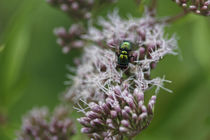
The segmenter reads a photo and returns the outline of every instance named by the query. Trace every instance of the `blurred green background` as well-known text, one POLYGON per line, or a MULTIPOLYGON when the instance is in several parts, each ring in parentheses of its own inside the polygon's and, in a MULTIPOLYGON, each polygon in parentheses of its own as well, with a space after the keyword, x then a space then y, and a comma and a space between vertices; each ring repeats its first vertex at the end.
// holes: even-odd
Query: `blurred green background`
MULTIPOLYGON (((67 70, 65 65, 73 65, 73 58, 80 53, 75 51, 67 55, 61 54, 61 49, 56 43, 56 39, 53 33, 53 29, 60 26, 69 27, 74 21, 62 12, 50 6, 43 0, 1 0, 0 3, 0 140, 11 140, 15 138, 15 131, 20 128, 22 114, 24 114, 35 106, 47 106, 52 110, 59 102, 58 96, 66 89, 63 83, 66 79, 67 70)), ((167 83, 166 87, 173 90, 173 95, 162 90, 157 101, 154 119, 148 129, 142 132, 136 139, 147 140, 210 140, 210 18, 189 14, 189 15, 171 25, 167 30, 169 34, 176 33, 179 40, 180 56, 167 56, 164 60, 160 62, 153 74, 155 76, 161 76, 166 75, 166 79, 173 81, 172 85, 167 83)), ((117 4, 102 9, 98 14, 103 16, 115 7, 118 7, 122 16, 125 16, 129 13, 135 16, 141 15, 138 8, 132 1, 124 0, 120 0, 117 4)), ((182 10, 170 0, 160 0, 158 6, 158 16, 165 16, 174 15, 182 10)), ((74 139, 81 139, 80 135, 74 139)))

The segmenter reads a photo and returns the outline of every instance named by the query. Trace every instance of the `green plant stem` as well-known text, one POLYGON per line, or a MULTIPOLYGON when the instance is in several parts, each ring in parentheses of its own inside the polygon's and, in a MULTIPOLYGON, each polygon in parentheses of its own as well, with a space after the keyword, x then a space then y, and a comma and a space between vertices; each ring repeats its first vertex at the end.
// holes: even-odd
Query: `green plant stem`
POLYGON ((185 16, 190 12, 185 10, 184 11, 174 16, 170 17, 164 21, 166 22, 164 23, 171 23, 177 21, 179 19, 180 19, 185 16))
POLYGON ((141 0, 136 0, 137 5, 140 5, 141 4, 141 0))
POLYGON ((149 9, 151 12, 155 10, 157 7, 157 0, 152 0, 151 4, 149 8, 149 9))

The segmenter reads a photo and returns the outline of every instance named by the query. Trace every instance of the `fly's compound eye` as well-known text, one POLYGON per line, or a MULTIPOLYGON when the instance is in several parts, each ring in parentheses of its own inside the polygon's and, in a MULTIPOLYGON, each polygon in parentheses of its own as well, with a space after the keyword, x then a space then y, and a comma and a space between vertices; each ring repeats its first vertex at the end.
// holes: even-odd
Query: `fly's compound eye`
POLYGON ((122 50, 131 51, 131 47, 132 47, 131 43, 128 41, 123 41, 120 46, 120 50, 122 50))

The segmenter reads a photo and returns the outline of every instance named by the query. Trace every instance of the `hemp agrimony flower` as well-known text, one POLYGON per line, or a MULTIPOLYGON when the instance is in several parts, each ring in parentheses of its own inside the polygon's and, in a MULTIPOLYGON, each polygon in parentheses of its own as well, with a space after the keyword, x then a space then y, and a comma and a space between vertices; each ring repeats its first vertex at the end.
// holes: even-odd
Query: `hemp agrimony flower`
POLYGON ((105 3, 115 2, 117 0, 48 0, 46 1, 54 6, 58 7, 63 11, 65 12, 72 17, 76 19, 90 19, 91 17, 92 11, 94 7, 99 6, 100 6, 105 3))
POLYGON ((88 134, 92 138, 96 140, 102 140, 100 139, 111 140, 115 140, 113 139, 119 140, 123 139, 124 136, 129 138, 134 136, 139 133, 149 125, 153 117, 154 105, 156 100, 156 96, 152 96, 148 104, 145 104, 144 99, 144 94, 141 90, 136 88, 132 94, 126 87, 122 92, 120 87, 116 85, 113 89, 106 99, 105 102, 99 102, 98 104, 93 102, 89 103, 88 106, 91 109, 85 113, 85 116, 77 120, 84 126, 81 130, 84 133, 88 134))
POLYGON ((163 87, 164 82, 171 82, 159 77, 153 79, 151 75, 151 70, 155 68, 156 64, 167 54, 176 54, 175 50, 177 47, 176 39, 174 37, 168 38, 164 32, 165 23, 158 22, 157 18, 151 17, 147 10, 145 14, 142 18, 136 18, 122 19, 116 11, 108 15, 108 19, 100 19, 99 24, 102 30, 96 28, 90 25, 87 34, 82 37, 91 42, 90 44, 85 47, 83 56, 76 71, 76 76, 69 75, 69 79, 73 79, 73 84, 69 89, 65 95, 65 99, 69 101, 73 101, 78 104, 79 108, 75 107, 79 112, 84 112, 85 117, 82 117, 78 120, 84 127, 80 130, 88 135, 91 139, 121 139, 124 137, 132 137, 138 134, 149 125, 153 117, 153 112, 157 94, 160 88, 171 91, 163 87), (120 53, 127 56, 126 51, 130 53, 128 61, 125 68, 119 67, 119 51, 122 51, 120 53), (144 99, 145 92, 153 87, 156 87, 156 91, 147 104, 144 99), (88 107, 82 107, 79 101, 84 105, 88 107))
POLYGON ((143 18, 138 19, 130 18, 129 20, 125 20, 120 18, 116 11, 112 14, 109 13, 108 20, 102 19, 99 20, 99 24, 103 28, 100 30, 91 26, 89 27, 88 34, 83 36, 84 38, 93 42, 98 45, 90 45, 85 48, 84 55, 76 71, 76 76, 69 75, 69 79, 73 79, 73 86, 71 86, 65 96, 66 100, 72 100, 72 99, 76 102, 81 98, 86 101, 90 98, 93 100, 102 101, 107 90, 114 85, 120 85, 125 81, 129 83, 133 88, 138 87, 144 92, 146 90, 152 85, 155 85, 162 88, 162 81, 158 79, 150 79, 150 73, 151 69, 155 68, 156 64, 161 59, 167 54, 177 54, 173 51, 177 46, 176 39, 173 37, 169 38, 165 37, 164 31, 165 23, 157 23, 155 18, 150 16, 146 13, 143 18), (127 69, 117 69, 118 61, 118 57, 116 53, 119 51, 119 45, 125 40, 127 40, 133 44, 130 62, 127 69))
POLYGON ((81 25, 77 24, 73 24, 69 29, 68 31, 64 28, 63 27, 57 28, 54 30, 54 34, 58 37, 57 42, 62 48, 63 53, 68 53, 71 49, 75 48, 79 48, 83 47, 85 43, 84 40, 81 39, 82 34, 86 33, 85 32, 85 30, 81 25))
POLYGON ((210 0, 172 0, 174 1, 185 9, 185 10, 195 12, 193 13, 199 14, 205 16, 210 16, 210 0))
POLYGON ((18 132, 18 136, 17 140, 70 140, 71 136, 73 136, 75 132, 75 129, 73 123, 71 119, 69 119, 69 111, 68 107, 60 106, 56 108, 52 114, 50 113, 49 112, 47 108, 35 108, 28 113, 23 119, 22 129, 18 132))
POLYGON ((58 37, 57 42, 62 48, 63 53, 68 53, 71 49, 76 48, 80 48, 84 46, 84 40, 81 40, 81 36, 86 32, 85 28, 83 27, 91 18, 94 13, 94 10, 100 9, 104 4, 107 4, 116 2, 117 0, 71 0, 47 0, 48 3, 56 7, 59 7, 62 11, 66 12, 69 16, 75 19, 76 19, 77 23, 75 23, 70 27, 69 31, 66 31, 64 27, 56 28, 54 31, 55 35, 58 37))

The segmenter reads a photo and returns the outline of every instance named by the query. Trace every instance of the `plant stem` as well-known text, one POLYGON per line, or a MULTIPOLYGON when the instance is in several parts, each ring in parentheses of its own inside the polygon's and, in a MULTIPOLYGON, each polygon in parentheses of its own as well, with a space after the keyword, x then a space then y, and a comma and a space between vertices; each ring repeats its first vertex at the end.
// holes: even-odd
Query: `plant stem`
POLYGON ((135 0, 138 6, 139 5, 141 4, 141 0, 135 0))
POLYGON ((128 137, 129 140, 133 140, 133 137, 128 137))
POLYGON ((149 11, 153 12, 157 7, 157 0, 152 0, 151 4, 149 8, 149 11))
POLYGON ((4 115, 0 113, 0 125, 2 125, 6 123, 6 119, 4 115))
POLYGON ((170 17, 164 21, 167 23, 171 23, 174 22, 183 17, 189 13, 189 11, 185 10, 184 11, 174 16, 170 17))

